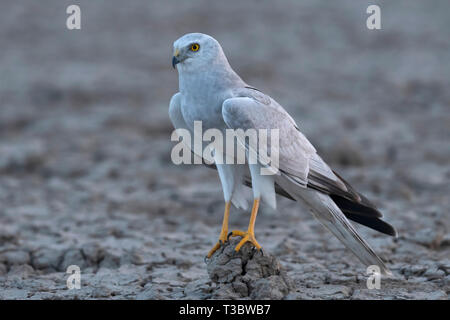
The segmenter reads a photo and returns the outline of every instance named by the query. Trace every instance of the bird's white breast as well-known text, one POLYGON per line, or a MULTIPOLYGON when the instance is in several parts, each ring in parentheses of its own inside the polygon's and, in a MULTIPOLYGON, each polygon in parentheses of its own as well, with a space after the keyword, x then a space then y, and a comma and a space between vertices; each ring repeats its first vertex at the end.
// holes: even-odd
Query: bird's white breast
POLYGON ((207 73, 192 74, 184 75, 181 72, 180 77, 181 109, 183 116, 187 124, 192 128, 194 121, 202 121, 202 126, 203 130, 214 128, 221 130, 226 128, 222 115, 222 103, 231 96, 231 92, 218 80, 217 76, 207 73))

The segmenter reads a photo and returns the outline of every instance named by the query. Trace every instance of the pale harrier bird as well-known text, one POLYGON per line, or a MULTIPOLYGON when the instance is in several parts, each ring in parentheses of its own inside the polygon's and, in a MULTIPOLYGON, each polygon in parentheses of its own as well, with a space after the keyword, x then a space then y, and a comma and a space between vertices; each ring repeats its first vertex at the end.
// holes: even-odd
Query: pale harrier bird
POLYGON ((277 102, 267 95, 245 83, 231 67, 219 43, 213 37, 200 33, 189 33, 174 42, 173 67, 178 69, 179 79, 179 92, 174 95, 170 102, 169 114, 175 129, 187 129, 193 133, 195 121, 202 121, 203 130, 214 128, 225 132, 226 129, 279 129, 279 171, 273 175, 261 175, 262 164, 227 164, 215 163, 224 192, 225 208, 222 229, 217 243, 206 256, 210 257, 230 236, 239 236, 243 238, 234 250, 238 251, 248 241, 258 249, 262 248, 255 239, 254 226, 260 200, 275 208, 276 204, 275 193, 304 203, 310 208, 313 215, 367 266, 376 264, 384 274, 391 274, 383 262, 357 232, 348 219, 389 235, 396 236, 396 230, 381 219, 382 215, 368 199, 356 191, 324 162, 291 117, 277 102), (228 222, 231 203, 240 208, 246 208, 246 202, 242 192, 244 185, 252 187, 254 201, 247 231, 233 231, 228 234, 228 222))

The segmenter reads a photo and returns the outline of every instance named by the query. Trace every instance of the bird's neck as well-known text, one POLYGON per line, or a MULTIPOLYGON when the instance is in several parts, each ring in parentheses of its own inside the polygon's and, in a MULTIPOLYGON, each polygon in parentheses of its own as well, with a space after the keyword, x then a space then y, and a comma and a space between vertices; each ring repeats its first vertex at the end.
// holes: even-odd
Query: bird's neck
POLYGON ((229 65, 221 65, 211 64, 205 68, 197 69, 184 70, 180 68, 179 73, 179 86, 181 94, 190 92, 191 93, 197 92, 198 93, 206 93, 210 91, 215 91, 215 92, 232 89, 245 83, 243 81, 229 65))

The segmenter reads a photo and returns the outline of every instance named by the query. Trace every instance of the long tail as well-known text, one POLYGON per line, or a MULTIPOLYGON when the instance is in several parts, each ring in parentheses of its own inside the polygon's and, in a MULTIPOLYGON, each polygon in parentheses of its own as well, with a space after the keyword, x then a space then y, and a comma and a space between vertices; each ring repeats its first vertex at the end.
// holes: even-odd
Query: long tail
POLYGON ((279 182, 286 191, 294 198, 298 201, 306 202, 311 207, 311 211, 315 218, 331 232, 350 250, 354 253, 365 266, 376 265, 380 268, 380 273, 390 276, 393 275, 381 259, 373 250, 369 245, 357 232, 339 208, 329 196, 314 190, 311 190, 295 187, 289 182, 283 182, 279 182))

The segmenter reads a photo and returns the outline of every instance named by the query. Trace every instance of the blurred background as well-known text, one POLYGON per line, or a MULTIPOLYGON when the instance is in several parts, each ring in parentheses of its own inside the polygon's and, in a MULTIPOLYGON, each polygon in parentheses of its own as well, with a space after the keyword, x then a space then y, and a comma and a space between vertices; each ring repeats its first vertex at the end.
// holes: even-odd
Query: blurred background
MULTIPOLYGON (((3 2, 0 21, 0 298, 229 298, 234 296, 211 292, 202 258, 216 241, 221 227, 223 197, 215 171, 198 166, 174 166, 170 159, 172 127, 168 115, 168 101, 178 90, 178 74, 171 66, 172 43, 185 33, 200 32, 212 35, 221 43, 231 65, 246 82, 273 97, 293 116, 301 129, 331 166, 377 205, 401 234, 397 240, 358 227, 399 277, 382 292, 364 291, 364 281, 357 281, 365 272, 357 260, 328 234, 305 210, 287 199, 278 199, 278 215, 263 207, 256 225, 258 242, 278 256, 300 289, 288 298, 448 298, 450 261, 449 209, 450 177, 450 1, 358 1, 206 1, 124 1, 9 1, 3 2), (68 291, 65 286, 65 269, 73 263, 81 267, 84 277, 82 290, 68 291), (66 7, 73 3, 81 7, 81 30, 66 29, 66 7), (381 7, 381 30, 366 29, 367 7, 373 3, 381 7)), ((249 215, 235 213, 231 220, 232 228, 245 228, 249 215)))

